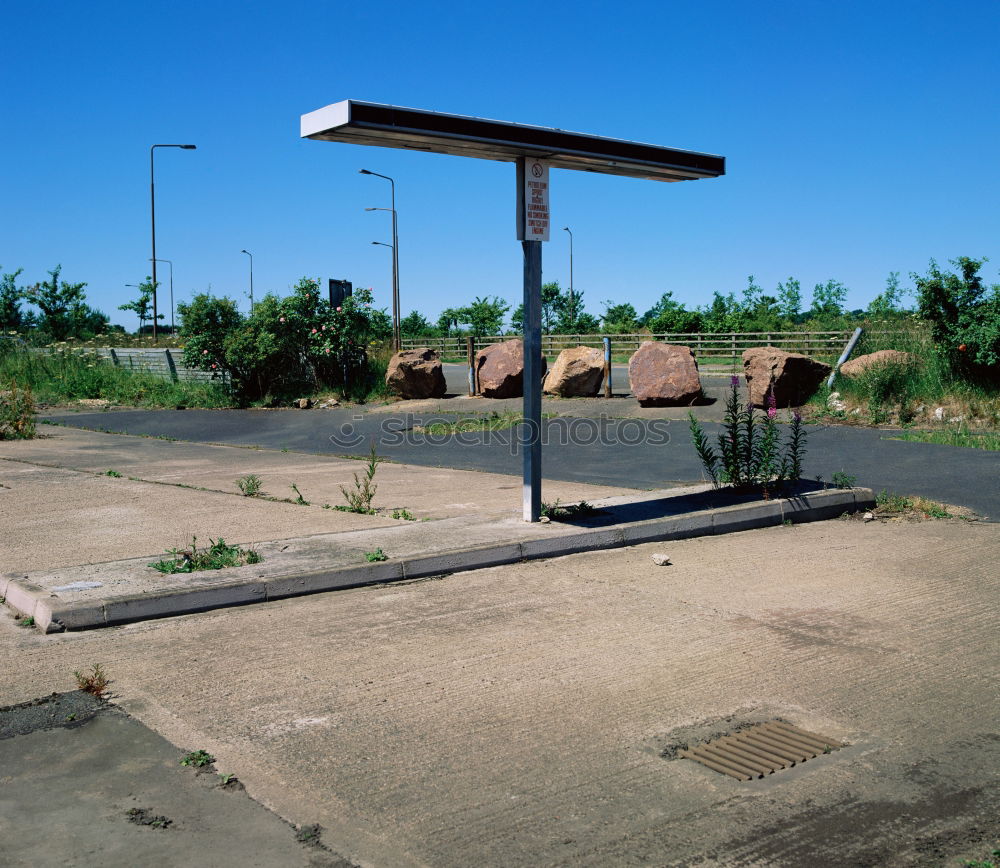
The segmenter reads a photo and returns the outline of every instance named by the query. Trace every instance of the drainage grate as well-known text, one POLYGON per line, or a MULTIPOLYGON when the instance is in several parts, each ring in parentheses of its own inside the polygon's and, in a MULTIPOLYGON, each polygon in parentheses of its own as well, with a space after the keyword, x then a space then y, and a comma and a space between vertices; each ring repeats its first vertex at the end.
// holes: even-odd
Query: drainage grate
POLYGON ((844 746, 841 742, 810 732, 780 721, 771 721, 756 725, 735 734, 721 737, 678 753, 682 757, 692 759, 716 771, 744 781, 765 776, 844 746))

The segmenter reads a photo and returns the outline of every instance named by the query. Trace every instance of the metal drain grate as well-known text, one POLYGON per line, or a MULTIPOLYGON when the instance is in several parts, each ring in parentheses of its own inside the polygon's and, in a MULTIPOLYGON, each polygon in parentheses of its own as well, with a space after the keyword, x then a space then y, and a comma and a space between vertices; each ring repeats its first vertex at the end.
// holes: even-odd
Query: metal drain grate
POLYGON ((679 752, 679 756, 694 760, 716 771, 744 781, 765 776, 844 746, 836 740, 810 732, 780 721, 771 721, 756 725, 732 735, 727 735, 679 752))

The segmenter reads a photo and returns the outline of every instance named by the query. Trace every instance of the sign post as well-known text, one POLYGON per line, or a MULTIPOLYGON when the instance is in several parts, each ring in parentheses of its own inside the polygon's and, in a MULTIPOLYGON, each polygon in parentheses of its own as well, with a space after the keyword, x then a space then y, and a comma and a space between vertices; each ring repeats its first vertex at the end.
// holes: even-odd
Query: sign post
POLYGON ((550 223, 548 166, 540 160, 524 157, 517 160, 517 236, 522 243, 524 261, 523 274, 523 404, 520 445, 523 450, 523 519, 528 522, 538 522, 541 509, 541 393, 542 387, 541 302, 542 242, 548 240, 550 223))
POLYGON ((316 140, 424 151, 516 163, 517 169, 517 237, 522 243, 524 262, 524 375, 522 441, 524 449, 524 520, 538 521, 541 504, 541 242, 549 240, 549 167, 570 169, 659 181, 674 182, 719 177, 725 173, 724 157, 556 129, 349 100, 344 100, 301 116, 301 137, 316 140))

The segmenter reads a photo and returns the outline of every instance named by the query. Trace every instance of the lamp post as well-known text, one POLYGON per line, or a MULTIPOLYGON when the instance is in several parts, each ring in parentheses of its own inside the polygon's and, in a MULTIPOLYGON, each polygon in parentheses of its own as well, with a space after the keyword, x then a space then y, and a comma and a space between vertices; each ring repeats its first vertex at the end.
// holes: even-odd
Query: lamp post
POLYGON ((156 261, 168 263, 169 267, 170 296, 171 314, 171 335, 175 335, 174 308, 173 279, 172 276, 172 261, 170 260, 160 259, 156 261))
POLYGON ((157 343, 157 284, 156 267, 155 208, 154 163, 154 150, 159 147, 172 147, 190 150, 197 149, 195 144, 155 144, 150 147, 150 188, 151 222, 152 252, 151 259, 152 263, 153 305, 153 341, 157 343))
MULTIPOLYGON (((398 351, 400 346, 397 340, 397 333, 396 310, 394 305, 393 316, 393 335, 394 351, 398 351)), ((372 245, 389 247, 392 251, 392 262, 395 263, 395 249, 394 245, 382 242, 372 241, 372 245)))
POLYGON ((570 307, 574 320, 574 328, 576 325, 577 315, 574 303, 573 274, 573 234, 569 227, 562 228, 569 233, 570 241, 570 280, 569 289, 570 307))
POLYGON ((398 351, 401 345, 400 324, 400 308, 398 270, 398 250, 397 213, 395 208, 394 187, 394 179, 390 177, 361 168, 358 173, 379 177, 389 181, 391 185, 391 209, 365 209, 369 210, 391 210, 392 216, 393 244, 384 246, 391 246, 393 251, 392 265, 393 269, 393 301, 392 305, 393 313, 393 340, 394 350, 398 351))
POLYGON ((240 252, 249 256, 250 270, 249 274, 250 284, 250 311, 253 312, 254 303, 253 284, 253 257, 251 253, 245 249, 240 252))

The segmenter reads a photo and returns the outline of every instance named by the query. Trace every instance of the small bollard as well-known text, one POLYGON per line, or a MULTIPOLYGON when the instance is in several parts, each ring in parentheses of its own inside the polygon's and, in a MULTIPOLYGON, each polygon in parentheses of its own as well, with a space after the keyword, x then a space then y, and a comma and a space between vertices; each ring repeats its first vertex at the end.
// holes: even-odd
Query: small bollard
POLYGON ((612 398, 612 380, 611 357, 611 342, 609 337, 603 337, 604 353, 605 385, 604 394, 605 398, 612 398))
POLYGON ((468 378, 469 396, 474 397, 476 393, 475 351, 475 339, 473 335, 466 338, 466 343, 468 367, 468 378))

